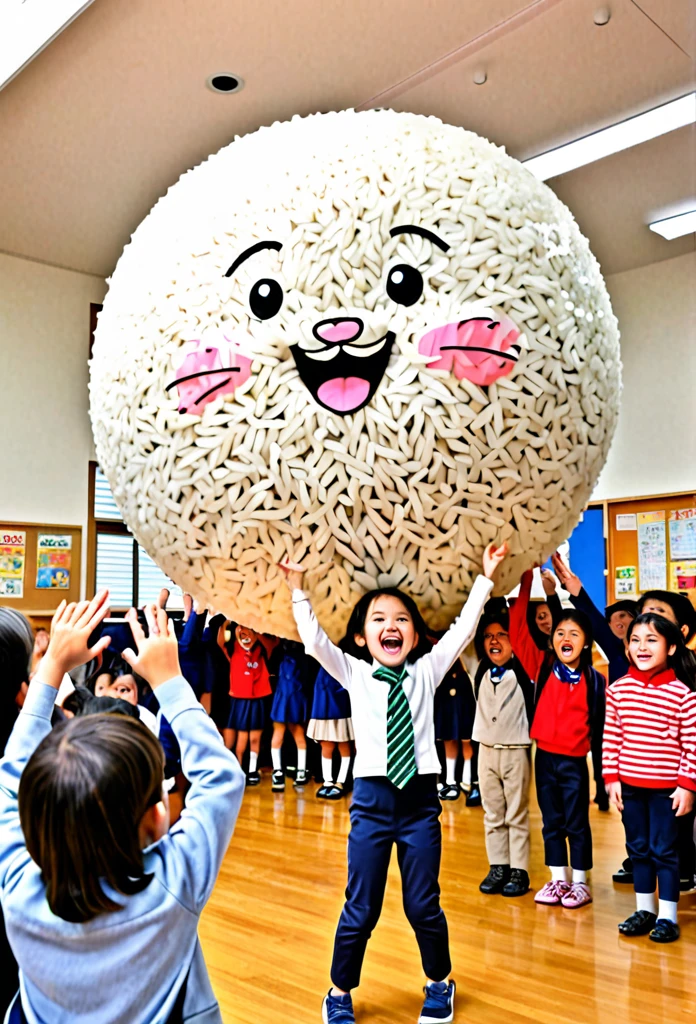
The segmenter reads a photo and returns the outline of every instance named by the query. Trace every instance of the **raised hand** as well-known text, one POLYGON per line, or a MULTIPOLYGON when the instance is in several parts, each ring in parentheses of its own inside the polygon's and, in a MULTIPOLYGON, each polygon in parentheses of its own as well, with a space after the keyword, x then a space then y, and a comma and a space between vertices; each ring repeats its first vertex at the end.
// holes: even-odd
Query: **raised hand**
POLYGON ((124 650, 122 656, 134 672, 144 677, 154 689, 163 683, 181 674, 178 653, 178 646, 173 624, 168 618, 166 611, 154 604, 144 606, 144 610, 149 633, 147 638, 138 620, 136 609, 130 609, 126 616, 131 628, 137 649, 137 654, 131 649, 124 650))
POLYGON ((507 556, 509 552, 508 544, 505 542, 498 547, 492 543, 487 546, 483 555, 483 568, 484 574, 487 578, 492 579, 495 572, 507 556))
POLYGON ((284 561, 278 564, 284 576, 287 585, 291 592, 295 590, 301 590, 302 588, 305 569, 301 564, 293 562, 286 558, 284 561))
POLYGON ((108 591, 103 590, 90 601, 68 604, 63 600, 55 613, 51 625, 49 646, 40 666, 40 675, 41 681, 58 689, 65 674, 75 668, 90 661, 102 653, 110 643, 110 637, 106 636, 99 639, 93 647, 88 646, 89 637, 109 612, 108 591))
POLYGON ((578 576, 572 572, 564 562, 560 555, 556 551, 551 557, 552 564, 557 577, 563 589, 564 589, 573 596, 578 596, 582 589, 582 582, 578 576))
POLYGON ((547 569, 541 569, 541 579, 544 591, 547 596, 553 596, 556 592, 556 577, 547 569))

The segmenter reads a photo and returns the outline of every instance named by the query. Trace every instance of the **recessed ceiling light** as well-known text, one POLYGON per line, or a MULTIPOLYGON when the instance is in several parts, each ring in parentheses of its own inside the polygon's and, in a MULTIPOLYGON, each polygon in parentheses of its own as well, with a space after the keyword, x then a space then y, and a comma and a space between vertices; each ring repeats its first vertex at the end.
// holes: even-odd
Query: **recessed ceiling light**
POLYGON ((6 85, 57 36, 91 4, 94 0, 33 0, 29 3, 2 4, 0 10, 0 90, 6 85))
POLYGON ((696 209, 681 214, 656 221, 651 222, 649 225, 650 229, 668 240, 670 240, 696 231, 696 209))
POLYGON ((221 94, 229 95, 239 92, 244 86, 244 80, 238 75, 228 72, 219 72, 207 77, 206 84, 211 91, 221 94))
POLYGON ((685 96, 657 107, 527 160, 522 162, 535 176, 544 181, 685 126, 696 121, 696 91, 685 96))

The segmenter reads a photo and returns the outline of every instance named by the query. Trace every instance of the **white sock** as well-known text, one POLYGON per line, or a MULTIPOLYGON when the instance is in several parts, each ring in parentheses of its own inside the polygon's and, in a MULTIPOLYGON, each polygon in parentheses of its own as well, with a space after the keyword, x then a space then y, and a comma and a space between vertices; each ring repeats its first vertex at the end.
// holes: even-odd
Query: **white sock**
POLYGON ((351 760, 350 754, 349 756, 341 756, 341 762, 337 780, 338 784, 344 785, 347 779, 351 760))
POLYGON ((298 763, 297 766, 298 770, 304 771, 306 768, 306 759, 307 753, 306 748, 304 749, 298 748, 297 753, 297 759, 298 763))
POLYGON ((636 892, 636 907, 637 911, 645 911, 657 915, 657 902, 656 893, 640 893, 636 892))
POLYGON ((665 919, 677 924, 677 903, 675 902, 659 899, 658 914, 658 919, 665 919))
POLYGON ((557 867, 550 866, 550 870, 552 875, 552 881, 556 881, 569 882, 569 869, 567 866, 557 867))
POLYGON ((271 748, 273 771, 282 771, 282 748, 272 748, 271 748))
POLYGON ((587 883, 587 871, 584 871, 576 869, 572 869, 572 883, 587 883))
POLYGON ((446 784, 449 786, 456 786, 456 778, 455 778, 457 759, 455 758, 446 758, 446 784))
MULTIPOLYGON (((463 767, 462 784, 465 786, 471 786, 472 764, 471 759, 465 759, 464 762, 463 767)), ((448 764, 449 766, 449 759, 448 764)))
POLYGON ((333 765, 332 758, 328 758, 322 757, 322 773, 324 784, 331 784, 333 777, 333 765))
POLYGON ((256 752, 250 751, 249 758, 249 773, 256 771, 257 765, 258 755, 256 752))

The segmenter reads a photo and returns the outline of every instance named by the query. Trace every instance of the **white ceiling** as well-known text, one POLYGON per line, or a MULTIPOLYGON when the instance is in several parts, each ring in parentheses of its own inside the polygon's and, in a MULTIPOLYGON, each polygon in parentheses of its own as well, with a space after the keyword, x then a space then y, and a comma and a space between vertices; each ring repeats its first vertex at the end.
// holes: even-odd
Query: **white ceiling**
MULTIPOLYGON (((592 15, 602 0, 352 0, 348 3, 302 0, 98 0, 0 93, 0 250, 106 276, 135 227, 160 195, 185 171, 235 136, 293 114, 355 106, 386 106, 432 114, 482 133, 522 159, 692 90, 696 81, 696 0, 612 0, 610 24, 596 28, 592 15), (247 87, 235 96, 216 96, 203 86, 208 74, 226 70, 243 76, 247 87), (476 87, 472 77, 478 68, 487 71, 488 83, 476 87)), ((647 218, 696 196, 696 129, 692 126, 550 181, 575 214, 607 274, 693 251, 694 235, 667 243, 646 228, 647 218)))

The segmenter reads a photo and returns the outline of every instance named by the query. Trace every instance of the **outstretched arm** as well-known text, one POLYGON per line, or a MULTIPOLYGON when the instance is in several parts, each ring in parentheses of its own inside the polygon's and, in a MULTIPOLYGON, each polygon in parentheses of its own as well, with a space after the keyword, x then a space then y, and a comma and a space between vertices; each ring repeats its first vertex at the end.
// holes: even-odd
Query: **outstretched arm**
POLYGON ((484 552, 483 561, 484 575, 478 576, 467 600, 460 614, 445 634, 422 660, 429 664, 436 687, 440 685, 447 672, 473 638, 484 608, 493 587, 492 579, 499 566, 508 554, 508 547, 505 543, 498 547, 490 543, 484 552))
POLYGON ((90 635, 108 614, 108 593, 104 590, 90 602, 69 605, 63 600, 54 616, 51 626, 51 637, 48 649, 40 664, 39 671, 30 684, 26 699, 7 744, 5 755, 0 764, 0 892, 6 886, 8 868, 13 865, 12 871, 21 870, 25 862, 15 856, 26 848, 18 811, 18 794, 20 779, 25 766, 39 744, 51 730, 51 717, 59 687, 66 673, 91 660, 101 653, 111 641, 109 637, 102 637, 92 649, 87 646, 90 635))
POLYGON ((288 561, 279 565, 283 572, 292 597, 292 607, 299 634, 307 655, 312 657, 335 679, 349 692, 352 678, 351 659, 340 648, 333 644, 318 622, 308 597, 302 589, 304 567, 288 561))
POLYGON ((536 683, 543 661, 544 653, 540 651, 530 633, 527 621, 527 614, 533 578, 533 570, 527 570, 521 578, 519 594, 509 612, 509 629, 510 641, 514 652, 532 681, 536 683))
POLYGON ((563 588, 570 594, 573 605, 578 609, 586 613, 591 621, 594 639, 602 650, 610 664, 618 659, 625 660, 626 656, 623 642, 613 634, 604 616, 596 606, 583 586, 581 580, 563 561, 557 552, 552 557, 552 563, 563 588))

